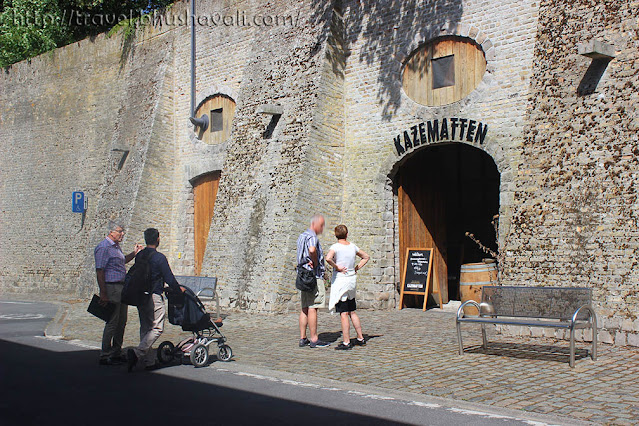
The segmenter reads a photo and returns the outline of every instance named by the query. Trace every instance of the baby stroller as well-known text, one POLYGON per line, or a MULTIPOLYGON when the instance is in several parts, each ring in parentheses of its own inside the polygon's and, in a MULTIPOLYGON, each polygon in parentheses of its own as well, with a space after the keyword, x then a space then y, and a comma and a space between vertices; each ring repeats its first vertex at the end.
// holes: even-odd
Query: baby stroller
POLYGON ((207 366, 209 359, 209 347, 214 341, 217 345, 217 359, 226 362, 232 359, 232 348, 226 344, 226 339, 220 330, 222 323, 221 318, 213 321, 200 300, 194 292, 187 287, 183 286, 186 291, 178 293, 166 289, 168 301, 168 316, 170 324, 180 325, 184 331, 191 331, 193 335, 174 346, 172 342, 166 340, 160 344, 157 351, 157 358, 161 364, 168 364, 178 358, 181 363, 184 357, 189 357, 192 364, 197 368, 207 366))

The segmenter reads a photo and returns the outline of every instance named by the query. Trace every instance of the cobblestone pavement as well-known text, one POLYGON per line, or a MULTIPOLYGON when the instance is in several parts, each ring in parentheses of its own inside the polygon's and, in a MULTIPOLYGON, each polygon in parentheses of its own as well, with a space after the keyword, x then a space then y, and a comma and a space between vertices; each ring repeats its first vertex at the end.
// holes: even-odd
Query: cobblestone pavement
MULTIPOLYGON (((490 334, 491 343, 487 351, 482 350, 480 328, 469 325, 465 326, 464 341, 467 352, 463 357, 457 354, 454 314, 437 310, 427 311, 408 309, 401 311, 359 311, 365 333, 369 340, 367 347, 357 347, 350 351, 333 350, 341 335, 338 316, 320 312, 320 338, 336 343, 324 349, 298 348, 297 314, 266 315, 239 313, 229 313, 222 329, 234 350, 234 361, 281 371, 318 376, 368 385, 468 401, 534 412, 565 416, 605 424, 635 424, 639 422, 639 350, 600 344, 598 361, 593 362, 587 357, 587 344, 578 344, 576 368, 570 369, 568 365, 568 344, 545 338, 513 338, 490 334)), ((87 301, 71 301, 63 331, 65 338, 96 342, 100 340, 103 323, 86 313, 87 301)), ((138 323, 136 309, 130 309, 125 345, 137 344, 138 323)), ((166 331, 160 340, 178 341, 188 334, 167 323, 166 331)))

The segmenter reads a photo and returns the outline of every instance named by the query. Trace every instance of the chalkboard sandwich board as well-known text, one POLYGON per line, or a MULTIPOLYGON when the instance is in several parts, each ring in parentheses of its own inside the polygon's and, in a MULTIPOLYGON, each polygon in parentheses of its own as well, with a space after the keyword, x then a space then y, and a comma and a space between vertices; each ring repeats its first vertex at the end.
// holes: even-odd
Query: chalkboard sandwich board
MULTIPOLYGON (((400 292, 400 300, 399 309, 403 309, 403 300, 405 294, 423 295, 424 299, 423 310, 426 310, 428 296, 431 284, 433 256, 434 249, 430 248, 407 248, 407 253, 405 257, 405 261, 401 283, 400 292)), ((440 295, 440 308, 441 306, 441 294, 438 289, 432 292, 440 295)))

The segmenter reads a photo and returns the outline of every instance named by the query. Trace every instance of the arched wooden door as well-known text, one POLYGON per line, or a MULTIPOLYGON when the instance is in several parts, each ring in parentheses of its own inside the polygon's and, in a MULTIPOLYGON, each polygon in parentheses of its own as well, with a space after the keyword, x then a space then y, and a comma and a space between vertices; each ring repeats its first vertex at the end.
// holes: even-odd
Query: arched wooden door
POLYGON ((200 177, 193 183, 194 203, 194 217, 195 275, 199 275, 201 272, 209 232, 213 216, 215 203, 220 177, 220 172, 213 172, 200 177))
POLYGON ((419 161, 414 161, 410 166, 402 168, 399 175, 398 197, 399 207, 400 267, 400 276, 403 276, 407 248, 412 247, 434 248, 431 290, 438 287, 441 291, 442 300, 446 303, 448 299, 447 288, 447 261, 446 244, 445 207, 444 198, 441 193, 440 176, 432 169, 419 167, 419 161))
MULTIPOLYGON (((399 254, 402 275, 405 261, 406 249, 410 247, 434 248, 433 279, 433 288, 439 287, 444 302, 459 299, 459 272, 461 264, 477 262, 488 256, 475 245, 464 233, 470 232, 493 250, 497 251, 497 243, 491 220, 499 211, 499 195, 500 175, 492 158, 482 150, 465 144, 443 144, 418 150, 399 168, 397 179, 399 222, 398 226, 400 247, 399 254)), ((407 306, 421 306, 423 302, 408 299, 407 306)))

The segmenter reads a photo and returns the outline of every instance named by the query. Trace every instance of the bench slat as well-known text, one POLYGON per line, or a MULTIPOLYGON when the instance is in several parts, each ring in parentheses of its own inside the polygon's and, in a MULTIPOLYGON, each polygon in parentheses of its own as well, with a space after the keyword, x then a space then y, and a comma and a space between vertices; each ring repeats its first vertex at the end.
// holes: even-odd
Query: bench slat
POLYGON ((193 276, 175 276, 175 277, 179 284, 190 288, 193 292, 197 294, 201 291, 205 289, 210 289, 210 292, 215 293, 217 282, 217 277, 193 276))
MULTIPOLYGON (((536 321, 533 319, 507 318, 502 317, 498 318, 467 317, 466 317, 457 319, 460 322, 472 323, 493 324, 511 325, 524 326, 558 328, 570 329, 570 322, 566 321, 536 321)), ((578 321, 574 323, 576 329, 583 328, 587 328, 590 326, 588 322, 582 321, 578 321)))
MULTIPOLYGON (((487 312, 498 316, 537 318, 569 320, 579 307, 591 304, 591 289, 583 288, 551 287, 500 286, 484 286, 482 290, 482 303, 487 304, 487 312)), ((582 312, 578 319, 584 320, 588 318, 587 312, 582 312)))

